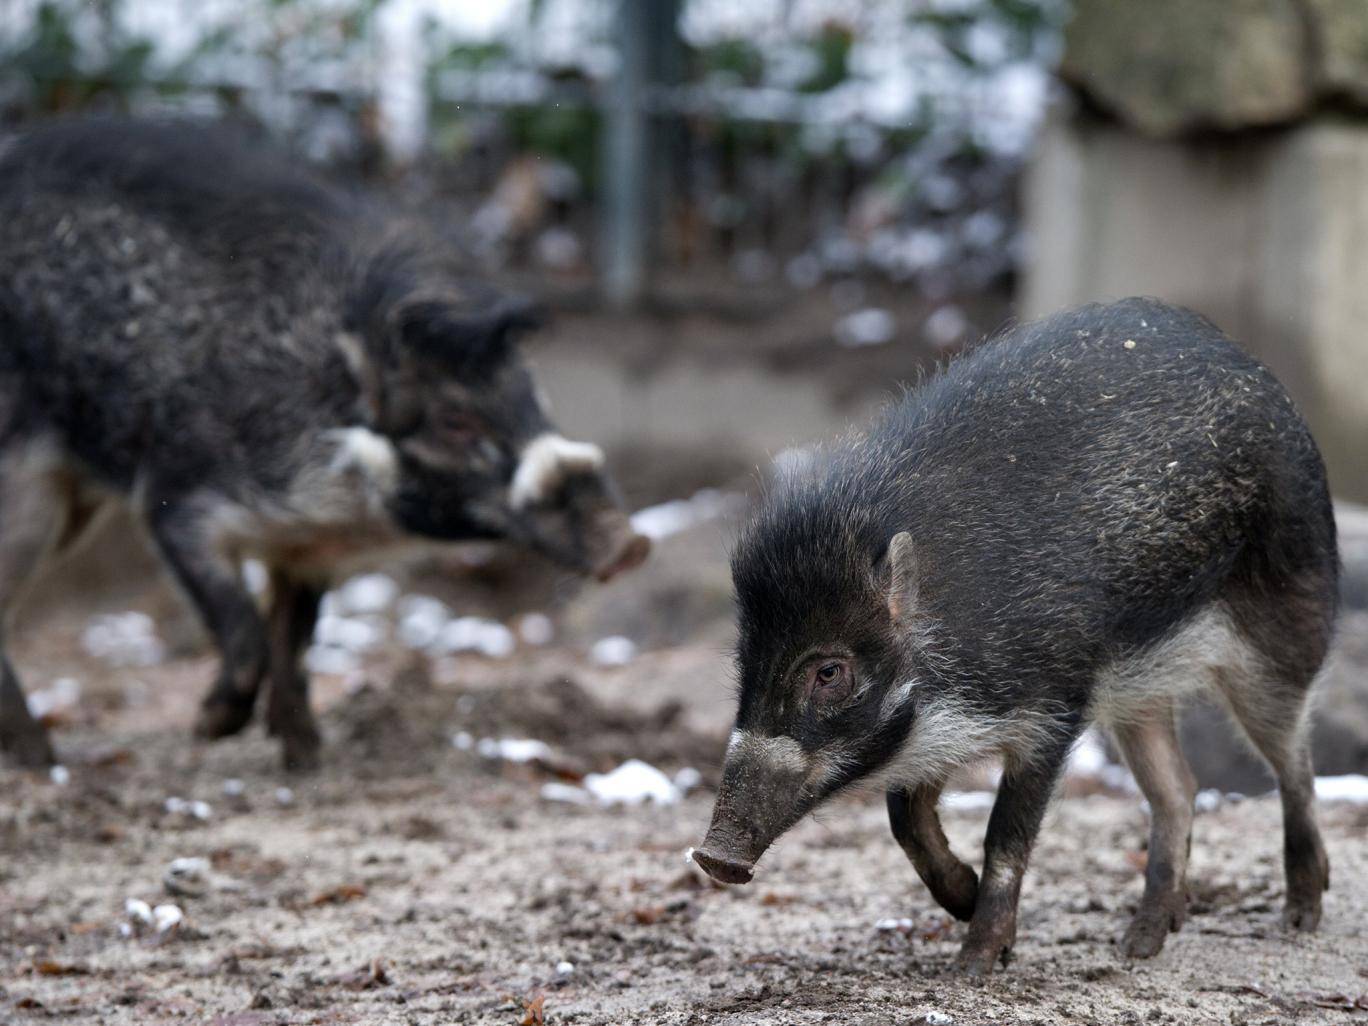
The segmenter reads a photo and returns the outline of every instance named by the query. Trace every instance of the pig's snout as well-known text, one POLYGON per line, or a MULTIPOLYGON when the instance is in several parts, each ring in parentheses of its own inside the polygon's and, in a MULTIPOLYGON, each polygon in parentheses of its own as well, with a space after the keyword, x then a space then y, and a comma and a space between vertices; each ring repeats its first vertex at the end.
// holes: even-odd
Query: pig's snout
POLYGON ((720 882, 731 884, 744 884, 751 881, 753 874, 753 864, 740 862, 722 853, 711 851, 706 844, 701 848, 695 849, 692 854, 693 860, 711 877, 720 882))
POLYGON ((641 565, 647 558, 651 550, 651 542, 646 536, 634 533, 629 531, 628 535, 614 552, 595 569, 594 574, 599 581, 604 582, 641 565))
POLYGON ((739 884, 751 881, 755 864, 773 842, 801 817, 812 805, 812 795, 805 790, 806 758, 793 739, 760 737, 739 731, 733 737, 711 823, 703 843, 693 853, 692 858, 709 876, 721 882, 739 884))

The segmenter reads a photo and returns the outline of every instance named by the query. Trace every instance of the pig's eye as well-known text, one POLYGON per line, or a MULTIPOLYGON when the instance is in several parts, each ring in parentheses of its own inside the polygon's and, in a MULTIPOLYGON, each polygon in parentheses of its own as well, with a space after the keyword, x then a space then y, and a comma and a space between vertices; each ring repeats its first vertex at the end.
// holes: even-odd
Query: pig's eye
POLYGON ((808 692, 814 701, 821 703, 839 702, 849 696, 852 690, 852 673, 848 663, 841 660, 827 660, 813 664, 809 669, 808 692))
POLYGON ((477 417, 460 411, 442 411, 433 418, 436 429, 445 437, 460 444, 471 444, 482 435, 481 425, 477 417))

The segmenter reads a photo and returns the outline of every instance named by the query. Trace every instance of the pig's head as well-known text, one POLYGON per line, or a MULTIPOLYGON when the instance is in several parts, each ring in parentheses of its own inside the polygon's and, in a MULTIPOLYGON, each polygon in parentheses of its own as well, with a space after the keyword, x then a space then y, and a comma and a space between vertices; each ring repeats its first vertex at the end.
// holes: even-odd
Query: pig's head
POLYGON ((830 795, 890 765, 907 741, 915 714, 914 690, 920 675, 919 645, 908 619, 915 604, 912 546, 906 533, 887 541, 887 534, 860 529, 857 518, 808 504, 801 495, 771 501, 749 526, 733 554, 732 565, 739 619, 739 707, 710 828, 693 857, 713 878, 732 883, 748 882, 757 859, 783 832, 830 795))
POLYGON ((374 302, 366 318, 358 318, 346 353, 359 386, 367 429, 388 454, 392 469, 386 500, 392 519, 407 533, 440 540, 502 539, 524 544, 574 571, 605 579, 639 564, 649 552, 649 541, 633 531, 597 445, 564 439, 551 424, 527 366, 516 351, 516 336, 536 324, 529 307, 486 293, 476 297, 408 293, 396 300, 374 302))

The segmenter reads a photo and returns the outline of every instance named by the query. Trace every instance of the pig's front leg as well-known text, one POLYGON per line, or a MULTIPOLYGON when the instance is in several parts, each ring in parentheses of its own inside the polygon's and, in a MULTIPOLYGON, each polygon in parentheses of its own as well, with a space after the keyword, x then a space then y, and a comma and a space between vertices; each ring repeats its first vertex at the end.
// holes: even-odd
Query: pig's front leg
POLYGON ((886 795, 890 824, 893 834, 936 901, 957 919, 969 920, 973 914, 978 890, 978 879, 972 868, 956 857, 950 848, 937 813, 937 805, 944 783, 937 783, 912 788, 892 789, 886 795))
POLYGON ((321 738, 309 705, 308 676, 300 658, 313 634, 323 589, 275 569, 271 576, 271 603, 268 619, 270 688, 267 715, 268 731, 281 739, 284 768, 291 771, 310 771, 318 767, 321 738))
POLYGON ((987 828, 984 865, 974 910, 966 936, 955 964, 957 970, 975 976, 989 975, 997 961, 1007 962, 1016 935, 1016 913, 1023 875, 1057 778, 1077 731, 1063 732, 1023 758, 1008 759, 987 828))
POLYGON ((161 553, 196 608, 215 641, 221 656, 220 674, 203 701, 194 733, 214 740, 240 731, 250 720, 266 662, 267 649, 265 628, 252 597, 243 584, 237 565, 214 546, 210 529, 211 517, 201 506, 170 499, 153 499, 148 518, 149 527, 161 553))

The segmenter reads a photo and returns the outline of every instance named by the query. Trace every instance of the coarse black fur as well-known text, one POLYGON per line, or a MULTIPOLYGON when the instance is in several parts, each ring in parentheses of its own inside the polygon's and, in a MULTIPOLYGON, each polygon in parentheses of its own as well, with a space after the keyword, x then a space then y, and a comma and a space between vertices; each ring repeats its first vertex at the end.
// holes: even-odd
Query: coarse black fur
MULTIPOLYGON (((207 702, 199 730, 212 737, 245 724, 268 662, 305 643, 312 630, 318 588, 351 557, 414 537, 441 540, 503 538, 528 544, 584 573, 624 566, 627 520, 591 446, 559 445, 514 340, 536 322, 529 308, 480 280, 446 238, 361 193, 331 185, 239 132, 178 121, 95 120, 58 123, 18 138, 0 152, 0 564, 0 613, 12 609, 19 586, 53 548, 61 548, 82 510, 112 496, 129 500, 210 627, 225 657, 223 675, 207 702), (239 564, 249 554, 268 563, 286 622, 267 628, 240 579, 239 564), (513 502, 511 483, 531 442, 545 440, 531 485, 513 502), (37 521, 65 525, 54 538, 37 521)), ((295 698, 271 704, 272 729, 283 735, 291 764, 312 764, 317 741, 295 665, 271 673, 295 698)), ((10 732, 34 734, 27 721, 10 732)))
MULTIPOLYGON (((753 851, 824 797, 860 779, 886 779, 895 828, 915 861, 920 843, 901 807, 926 786, 932 806, 953 766, 989 752, 1003 755, 1007 768, 990 825, 986 874, 1014 879, 979 899, 964 958, 980 972, 1011 944, 1004 922, 1059 767, 1082 728, 1093 717, 1118 728, 1160 722, 1187 684, 1177 678, 1209 671, 1192 652, 1217 645, 1215 679, 1190 682, 1218 686, 1289 792, 1310 788, 1303 728, 1307 692, 1327 650, 1336 609, 1338 563, 1335 528, 1322 461, 1305 423, 1277 380, 1204 318, 1154 299, 1132 299, 1071 310, 1003 333, 889 406, 868 430, 837 443, 771 488, 735 548, 732 561, 739 617, 739 736, 795 740, 809 774, 793 807, 759 813, 762 824, 735 834, 753 851), (836 702, 809 699, 813 659, 852 667, 853 682, 836 702), (904 568, 894 567, 889 543, 905 532, 904 568)), ((1186 787, 1186 770, 1159 727, 1133 740, 1133 761, 1152 760, 1157 789, 1186 787)), ((1325 859, 1308 812, 1289 813, 1289 849, 1302 846, 1301 867, 1325 859)), ((737 808, 725 785, 717 817, 746 818, 754 810, 737 808)), ((1310 903, 1312 884, 1294 888, 1289 854, 1289 904, 1310 903)), ((936 881, 963 914, 963 887, 936 881)), ((737 774, 758 794, 757 774, 737 774)), ((1135 953, 1153 953, 1149 934, 1135 953)))

